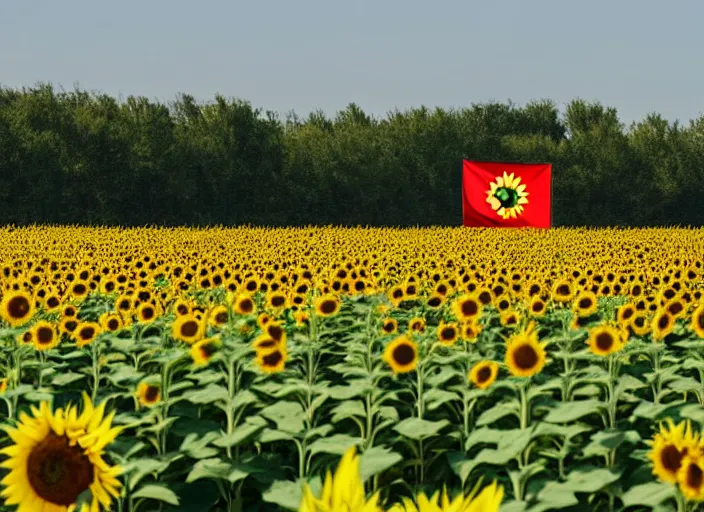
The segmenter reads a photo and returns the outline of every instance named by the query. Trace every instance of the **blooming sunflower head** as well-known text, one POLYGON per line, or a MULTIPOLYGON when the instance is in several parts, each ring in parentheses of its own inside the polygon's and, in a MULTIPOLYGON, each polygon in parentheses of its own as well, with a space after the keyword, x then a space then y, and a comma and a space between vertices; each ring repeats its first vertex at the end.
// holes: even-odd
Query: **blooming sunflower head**
POLYGON ((31 407, 32 416, 20 413, 20 421, 16 427, 3 427, 14 443, 0 451, 9 458, 2 465, 11 471, 0 481, 4 487, 1 494, 5 499, 5 505, 31 505, 31 510, 64 510, 74 505, 79 497, 89 490, 92 496, 91 510, 98 510, 99 506, 109 508, 113 497, 118 498, 121 485, 117 478, 121 471, 120 466, 109 466, 103 458, 103 450, 119 435, 121 428, 111 428, 114 412, 105 416, 105 402, 95 407, 86 393, 83 393, 84 406, 80 416, 76 407, 70 405, 65 409, 51 410, 48 402, 42 402, 39 408, 31 407))
POLYGON ((539 342, 538 335, 536 331, 534 322, 531 322, 526 329, 512 336, 507 343, 505 358, 505 362, 509 370, 514 376, 523 377, 530 377, 540 372, 546 364, 546 358, 545 343, 539 342))
POLYGON ((653 464, 653 474, 664 482, 677 483, 680 470, 685 457, 700 459, 702 451, 702 444, 699 434, 693 432, 690 421, 683 421, 676 425, 669 418, 665 424, 660 426, 660 430, 654 437, 652 441, 647 442, 652 447, 648 455, 653 464))
POLYGON ((498 176, 495 181, 490 183, 490 188, 487 192, 487 197, 486 201, 497 214, 504 219, 516 218, 524 212, 524 205, 528 203, 526 188, 525 184, 521 184, 521 177, 514 177, 514 173, 508 174, 504 172, 503 176, 498 176))

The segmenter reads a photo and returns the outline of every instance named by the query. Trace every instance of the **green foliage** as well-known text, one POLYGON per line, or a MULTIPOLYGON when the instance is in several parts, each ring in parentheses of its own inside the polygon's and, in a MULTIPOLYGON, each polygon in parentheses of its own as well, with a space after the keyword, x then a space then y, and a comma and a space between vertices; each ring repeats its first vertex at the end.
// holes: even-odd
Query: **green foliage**
POLYGON ((622 125, 614 109, 576 99, 568 105, 563 116, 550 101, 532 102, 521 108, 512 104, 488 103, 457 110, 419 108, 373 119, 353 103, 331 120, 318 111, 301 120, 293 114, 283 121, 242 101, 216 97, 212 103, 199 104, 186 94, 167 106, 134 96, 119 104, 113 97, 80 91, 58 92, 45 85, 20 90, 0 89, 0 179, 0 224, 73 223, 136 225, 232 224, 453 225, 460 223, 461 159, 553 162, 554 222, 558 225, 694 225, 702 222, 695 199, 704 193, 704 115, 685 128, 653 114, 627 128, 622 125))

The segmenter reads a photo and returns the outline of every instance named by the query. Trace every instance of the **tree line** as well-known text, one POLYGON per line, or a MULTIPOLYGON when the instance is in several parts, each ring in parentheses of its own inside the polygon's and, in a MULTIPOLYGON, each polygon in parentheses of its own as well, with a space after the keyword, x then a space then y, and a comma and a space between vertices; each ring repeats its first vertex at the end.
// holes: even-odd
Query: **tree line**
POLYGON ((22 89, 0 88, 0 224, 201 225, 296 225, 319 224, 360 225, 461 225, 461 159, 553 163, 553 218, 556 225, 605 226, 704 225, 704 115, 683 126, 654 113, 627 127, 619 120, 616 110, 597 103, 574 99, 562 113, 552 101, 534 101, 521 107, 510 103, 488 103, 455 110, 421 108, 391 112, 383 118, 373 118, 354 103, 330 118, 319 111, 302 118, 292 113, 283 118, 238 99, 219 97, 203 104, 186 94, 167 104, 133 96, 121 101, 108 95, 83 91, 58 91, 47 84, 22 89))

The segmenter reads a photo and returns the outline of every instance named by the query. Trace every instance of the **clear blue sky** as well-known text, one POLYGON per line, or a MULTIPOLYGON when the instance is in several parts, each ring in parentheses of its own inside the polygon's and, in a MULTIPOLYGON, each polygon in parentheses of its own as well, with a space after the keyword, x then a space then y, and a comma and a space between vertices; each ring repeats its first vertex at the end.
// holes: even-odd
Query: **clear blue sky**
POLYGON ((542 98, 552 98, 561 107, 576 96, 615 107, 626 124, 654 111, 686 123, 704 112, 704 0, 451 0, 255 0, 245 1, 123 0, 113 2, 78 0, 18 0, 5 2, 0 10, 0 81, 4 86, 23 86, 42 81, 72 89, 74 85, 115 95, 141 95, 164 101, 173 100, 179 92, 188 92, 200 100, 211 100, 216 93, 247 99, 254 105, 283 113, 292 109, 303 116, 317 107, 332 115, 352 101, 378 117, 392 109, 419 106, 463 107, 476 102, 512 100, 519 104, 542 98))

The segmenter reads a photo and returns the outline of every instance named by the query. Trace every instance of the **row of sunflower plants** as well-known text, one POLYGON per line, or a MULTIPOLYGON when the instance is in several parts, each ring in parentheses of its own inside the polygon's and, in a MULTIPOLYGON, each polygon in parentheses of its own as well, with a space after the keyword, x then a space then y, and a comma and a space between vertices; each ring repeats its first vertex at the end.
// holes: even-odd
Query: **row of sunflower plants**
POLYGON ((261 295, 226 298, 222 290, 199 293, 194 299, 227 316, 216 322, 191 311, 172 311, 149 323, 130 323, 114 333, 101 330, 101 319, 115 311, 114 296, 93 296, 75 309, 75 333, 59 335, 53 326, 67 320, 40 313, 30 325, 3 328, 5 428, 3 496, 7 510, 64 510, 77 503, 110 504, 121 511, 154 510, 334 510, 335 493, 351 492, 368 509, 439 510, 421 503, 463 501, 466 510, 486 499, 510 512, 557 510, 693 510, 704 497, 700 438, 696 426, 703 422, 703 343, 692 327, 704 313, 699 307, 689 319, 654 317, 655 331, 640 336, 624 301, 604 299, 582 310, 552 303, 536 316, 514 304, 513 319, 471 294, 456 297, 444 307, 434 308, 421 299, 391 305, 385 296, 317 296, 306 308, 256 316, 263 306, 261 295), (325 473, 340 460, 341 479, 358 470, 360 487, 337 485, 325 473), (449 498, 435 493, 445 485, 449 498))

